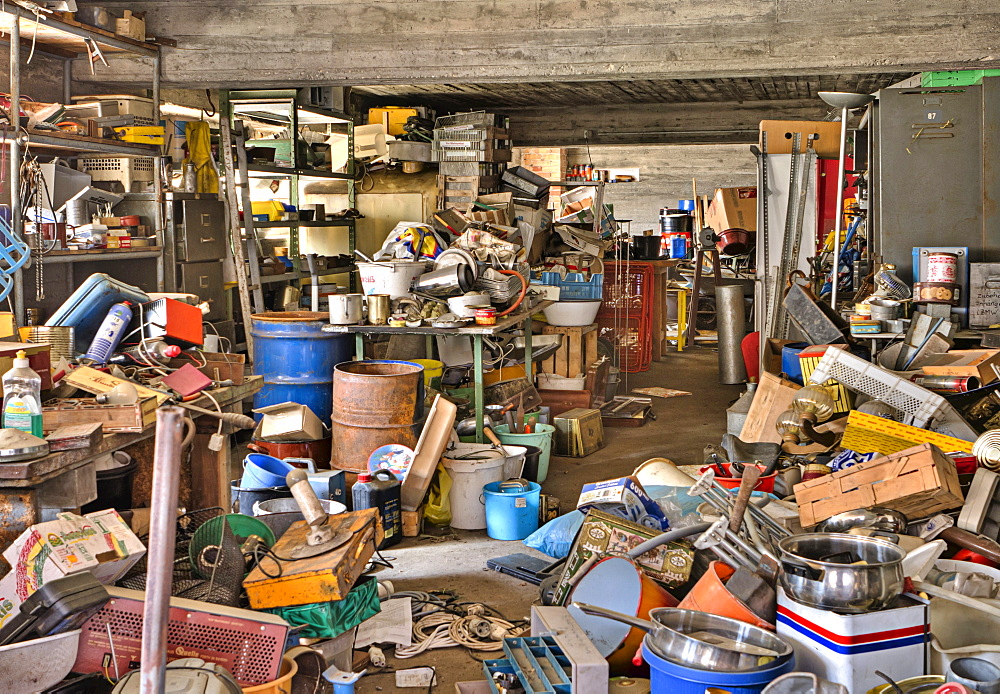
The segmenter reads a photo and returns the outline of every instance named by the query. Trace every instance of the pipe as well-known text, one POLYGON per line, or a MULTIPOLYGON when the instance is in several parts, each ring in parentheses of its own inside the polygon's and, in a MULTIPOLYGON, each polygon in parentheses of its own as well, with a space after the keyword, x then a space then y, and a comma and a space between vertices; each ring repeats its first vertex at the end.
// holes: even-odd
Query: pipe
MULTIPOLYGON (((20 140, 20 123, 21 73, 20 12, 14 14, 10 34, 10 76, 9 99, 11 106, 11 137, 9 150, 10 162, 9 188, 10 194, 11 226, 13 235, 20 237, 23 230, 22 223, 22 212, 23 206, 20 196, 21 179, 20 170, 22 155, 20 140)), ((16 325, 23 325, 25 316, 24 291, 22 280, 22 270, 18 269, 13 276, 13 299, 16 325)))
POLYGON ((710 523, 699 523, 684 527, 671 530, 663 533, 641 543, 627 553, 627 557, 633 560, 645 553, 663 544, 693 535, 702 533, 708 530, 713 525, 710 523))
POLYGON ((152 490, 152 503, 147 560, 148 571, 142 633, 140 694, 159 694, 164 691, 167 648, 167 621, 170 604, 175 545, 178 491, 181 465, 182 439, 185 415, 181 408, 170 406, 157 409, 152 490))
POLYGON ((837 313, 840 257, 840 238, 842 229, 843 211, 843 202, 845 186, 845 174, 846 142, 849 111, 845 105, 842 109, 841 120, 840 149, 838 168, 838 191, 836 199, 836 211, 833 250, 833 266, 830 303, 833 311, 837 313))
POLYGON ((723 285, 715 287, 716 305, 716 313, 718 321, 718 352, 720 383, 727 384, 746 383, 747 375, 741 347, 742 340, 746 333, 745 326, 745 311, 743 287, 739 285, 723 285))

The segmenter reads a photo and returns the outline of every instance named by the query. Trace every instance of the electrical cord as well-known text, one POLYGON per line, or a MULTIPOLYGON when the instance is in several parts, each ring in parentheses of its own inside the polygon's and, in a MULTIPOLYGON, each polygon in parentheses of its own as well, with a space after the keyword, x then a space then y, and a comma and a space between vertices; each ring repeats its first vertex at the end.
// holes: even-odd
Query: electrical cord
POLYGON ((430 650, 445 648, 462 647, 474 652, 489 652, 501 650, 504 637, 517 628, 515 624, 500 617, 491 615, 492 609, 482 603, 459 603, 443 599, 431 594, 413 591, 403 591, 392 595, 390 599, 409 597, 414 604, 413 645, 394 649, 396 657, 402 659, 411 658, 430 650))

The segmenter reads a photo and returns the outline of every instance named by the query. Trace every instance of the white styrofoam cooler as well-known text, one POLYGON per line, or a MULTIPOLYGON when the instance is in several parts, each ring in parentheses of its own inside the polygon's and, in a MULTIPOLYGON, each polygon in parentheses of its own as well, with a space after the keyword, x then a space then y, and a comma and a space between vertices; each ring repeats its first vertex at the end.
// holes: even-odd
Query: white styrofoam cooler
POLYGON ((929 608, 927 604, 909 596, 902 596, 896 603, 900 607, 857 615, 845 615, 806 606, 792 600, 779 587, 777 614, 777 632, 794 646, 797 670, 813 673, 820 677, 843 685, 853 694, 859 694, 886 682, 873 673, 878 669, 896 680, 923 675, 927 672, 927 647, 929 632, 929 608))

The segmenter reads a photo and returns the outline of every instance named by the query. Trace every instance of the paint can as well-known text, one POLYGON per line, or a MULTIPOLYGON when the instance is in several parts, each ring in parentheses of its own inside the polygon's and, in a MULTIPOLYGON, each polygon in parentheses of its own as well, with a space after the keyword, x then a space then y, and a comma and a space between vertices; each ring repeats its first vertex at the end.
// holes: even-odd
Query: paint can
POLYGON ((940 252, 933 252, 928 255, 927 264, 927 276, 924 281, 933 283, 937 282, 944 283, 953 283, 957 281, 957 269, 958 257, 956 253, 940 252))
POLYGON ((497 313, 496 309, 492 307, 486 308, 477 308, 475 312, 475 321, 477 325, 484 326, 495 326, 497 321, 496 319, 497 313))

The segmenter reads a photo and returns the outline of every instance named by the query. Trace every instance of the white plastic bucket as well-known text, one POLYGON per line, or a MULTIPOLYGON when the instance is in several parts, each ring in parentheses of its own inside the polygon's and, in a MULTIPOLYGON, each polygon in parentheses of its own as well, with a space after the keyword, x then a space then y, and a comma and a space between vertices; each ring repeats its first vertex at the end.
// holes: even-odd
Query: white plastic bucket
MULTIPOLYGON (((932 598, 930 605, 931 646, 930 651, 930 674, 946 675, 951 661, 964 657, 981 658, 1000 667, 1000 619, 979 610, 939 598, 932 598)), ((972 563, 949 560, 938 560, 934 566, 943 571, 976 572, 986 574, 995 580, 1000 580, 1000 570, 972 563)), ((987 599, 983 601, 1000 607, 1000 600, 987 599)))
MULTIPOLYGON (((483 487, 487 484, 504 480, 508 460, 499 450, 491 449, 480 444, 460 444, 450 451, 446 451, 441 462, 452 478, 452 486, 449 497, 452 519, 451 524, 453 528, 469 530, 481 530, 486 528, 485 500, 483 496, 483 487)), ((521 459, 523 463, 523 446, 521 459)))
POLYGON ((409 288, 413 279, 423 274, 426 270, 425 262, 409 261, 386 261, 382 262, 367 263, 363 262, 357 264, 363 290, 365 295, 382 294, 388 294, 393 298, 410 298, 409 288))

